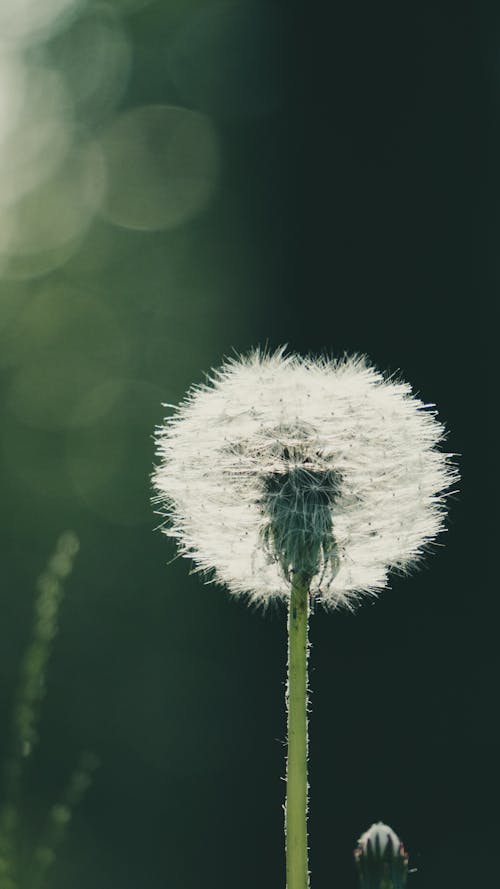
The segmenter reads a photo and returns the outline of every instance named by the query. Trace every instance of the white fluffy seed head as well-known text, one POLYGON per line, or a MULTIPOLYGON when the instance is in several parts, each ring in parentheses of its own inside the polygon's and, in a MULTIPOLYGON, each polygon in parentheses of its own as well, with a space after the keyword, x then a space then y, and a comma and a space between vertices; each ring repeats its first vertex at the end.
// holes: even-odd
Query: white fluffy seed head
POLYGON ((451 456, 438 449, 445 432, 433 409, 414 396, 408 383, 382 375, 361 355, 336 360, 304 358, 279 350, 273 354, 259 351, 228 361, 205 384, 193 387, 156 433, 158 464, 153 475, 158 511, 166 519, 161 530, 177 540, 180 553, 193 560, 197 571, 260 604, 290 596, 290 574, 302 568, 296 561, 304 558, 304 540, 314 549, 307 571, 311 591, 325 606, 352 605, 364 594, 374 594, 386 586, 389 570, 405 571, 414 566, 443 527, 445 493, 459 476, 451 456))

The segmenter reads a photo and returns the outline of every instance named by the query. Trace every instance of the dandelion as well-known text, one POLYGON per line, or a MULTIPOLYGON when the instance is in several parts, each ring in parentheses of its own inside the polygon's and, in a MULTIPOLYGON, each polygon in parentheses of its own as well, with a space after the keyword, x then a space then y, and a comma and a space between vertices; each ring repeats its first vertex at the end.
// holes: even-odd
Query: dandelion
POLYGON ((288 758, 285 821, 287 852, 287 884, 290 889, 304 889, 308 884, 306 817, 307 803, 307 624, 310 599, 328 608, 353 607, 364 596, 374 596, 387 585, 389 571, 405 572, 417 564, 444 526, 445 494, 458 476, 451 456, 438 449, 445 433, 432 405, 421 402, 402 379, 384 376, 360 355, 335 361, 287 355, 282 348, 272 355, 258 350, 245 357, 230 360, 210 376, 206 384, 194 386, 157 433, 158 465, 153 476, 158 510, 165 519, 162 530, 177 541, 180 554, 192 559, 196 570, 254 603, 265 605, 275 598, 289 602, 288 758))

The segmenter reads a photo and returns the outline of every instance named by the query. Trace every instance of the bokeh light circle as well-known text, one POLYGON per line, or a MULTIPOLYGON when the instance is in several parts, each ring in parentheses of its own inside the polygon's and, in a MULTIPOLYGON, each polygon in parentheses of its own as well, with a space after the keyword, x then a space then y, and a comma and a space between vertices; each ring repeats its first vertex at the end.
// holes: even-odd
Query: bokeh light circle
POLYGON ((36 42, 47 37, 65 24, 70 16, 74 14, 86 0, 1 0, 0 7, 0 44, 14 44, 36 42))
POLYGON ((105 173, 102 155, 96 142, 83 142, 79 145, 75 145, 65 160, 51 177, 25 195, 9 208, 0 209, 0 222, 3 230, 0 239, 0 269, 4 277, 29 278, 56 268, 68 259, 78 246, 102 200, 105 186, 105 173))
MULTIPOLYGON (((129 362, 127 342, 114 312, 107 306, 84 293, 78 294, 69 289, 47 286, 23 307, 17 318, 12 321, 5 342, 3 360, 14 369, 7 393, 7 407, 14 416, 28 427, 50 430, 63 430, 76 424, 75 409, 82 399, 104 379, 126 371, 129 362)), ((83 423, 90 422, 82 417, 83 423)))
POLYGON ((131 42, 118 11, 108 5, 98 4, 85 9, 79 17, 52 42, 51 56, 64 76, 66 85, 75 107, 76 116, 87 125, 104 120, 114 108, 126 89, 131 62, 132 50, 131 42))
POLYGON ((0 208, 8 207, 52 175, 67 153, 71 143, 73 123, 72 107, 63 78, 57 69, 39 64, 26 64, 18 58, 3 59, 0 75, 5 75, 4 85, 0 89, 0 102, 7 110, 0 116, 0 164, 2 172, 0 183, 0 208), (7 99, 1 96, 7 92, 7 99))
POLYGON ((101 142, 106 164, 108 184, 107 198, 103 210, 105 216, 116 225, 137 230, 155 230, 173 228, 193 218, 205 207, 213 193, 217 177, 218 161, 217 139, 212 122, 203 114, 174 106, 154 105, 140 107, 117 116, 105 131, 101 142))

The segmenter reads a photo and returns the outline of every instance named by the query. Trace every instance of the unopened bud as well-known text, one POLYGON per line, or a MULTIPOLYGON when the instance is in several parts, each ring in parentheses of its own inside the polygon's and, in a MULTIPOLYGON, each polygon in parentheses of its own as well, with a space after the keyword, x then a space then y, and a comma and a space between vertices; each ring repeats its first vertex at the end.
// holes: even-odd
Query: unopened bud
POLYGON ((354 855, 360 878, 360 889, 405 889, 408 870, 408 857, 398 836, 391 828, 379 821, 370 827, 359 839, 354 855))

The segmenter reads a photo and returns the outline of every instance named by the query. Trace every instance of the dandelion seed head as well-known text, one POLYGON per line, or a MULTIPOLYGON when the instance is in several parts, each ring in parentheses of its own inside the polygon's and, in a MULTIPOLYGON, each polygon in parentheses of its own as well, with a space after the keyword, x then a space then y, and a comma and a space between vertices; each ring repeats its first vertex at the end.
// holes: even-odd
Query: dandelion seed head
POLYGON ((458 476, 451 456, 438 449, 446 433, 433 408, 419 400, 405 381, 384 376, 361 355, 334 360, 289 355, 282 348, 271 355, 259 350, 228 362, 211 374, 206 384, 194 386, 156 433, 158 464, 153 475, 158 510, 165 520, 161 530, 176 540, 181 554, 193 560, 197 571, 258 603, 289 596, 292 573, 303 570, 313 595, 326 606, 353 606, 362 595, 373 595, 386 586, 390 570, 406 571, 418 563, 428 546, 444 528, 445 495, 458 476))

